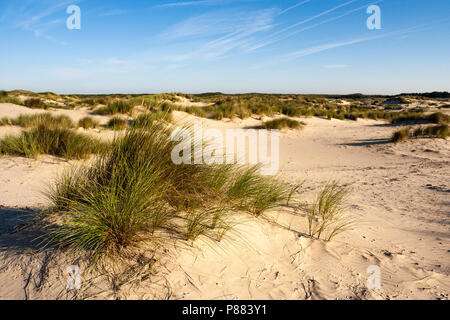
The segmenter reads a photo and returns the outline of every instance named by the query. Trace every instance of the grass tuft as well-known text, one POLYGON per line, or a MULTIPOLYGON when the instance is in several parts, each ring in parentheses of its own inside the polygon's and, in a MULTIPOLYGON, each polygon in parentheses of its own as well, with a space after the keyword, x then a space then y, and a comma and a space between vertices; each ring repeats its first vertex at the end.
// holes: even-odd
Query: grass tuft
POLYGON ((332 182, 325 185, 313 203, 311 210, 307 214, 309 236, 320 238, 321 240, 322 236, 325 241, 330 241, 335 236, 351 227, 353 221, 346 216, 346 209, 345 202, 349 192, 347 188, 339 186, 336 182, 332 182))
POLYGON ((160 112, 150 113, 146 113, 142 114, 137 117, 132 121, 131 126, 135 127, 136 128, 144 128, 148 126, 152 126, 155 121, 159 121, 172 122, 172 113, 168 112, 158 111, 160 112))
POLYGON ((80 119, 78 123, 78 127, 80 127, 86 129, 93 129, 98 127, 99 125, 99 123, 91 117, 85 117, 81 119, 80 119))
POLYGON ((110 119, 107 124, 106 127, 113 130, 122 130, 128 127, 128 121, 118 117, 114 117, 110 119))
POLYGON ((48 107, 41 99, 37 98, 31 98, 24 101, 24 105, 29 108, 38 109, 48 109, 48 107))
POLYGON ((393 133, 392 140, 395 143, 397 143, 405 141, 409 139, 409 129, 407 128, 403 128, 393 133))
POLYGON ((12 119, 6 118, 1 119, 0 125, 13 125, 20 126, 26 128, 35 127, 41 124, 48 126, 56 126, 69 128, 73 128, 73 122, 68 116, 64 115, 57 116, 53 116, 49 113, 43 113, 41 114, 25 115, 21 115, 16 118, 12 119))
POLYGON ((110 149, 100 154, 96 162, 90 166, 68 172, 59 179, 48 195, 53 204, 54 212, 63 218, 63 222, 49 234, 50 242, 69 247, 76 252, 87 252, 93 264, 106 255, 117 255, 121 248, 131 246, 143 240, 152 240, 157 231, 159 239, 167 233, 185 234, 184 238, 193 241, 203 234, 219 241, 232 226, 224 212, 246 211, 258 216, 268 209, 284 203, 291 193, 288 187, 272 178, 259 176, 256 168, 243 168, 230 165, 176 165, 172 162, 171 153, 177 143, 171 140, 172 129, 161 122, 151 122, 140 127, 132 126, 116 137, 110 149))
POLYGON ((111 102, 106 106, 95 110, 94 109, 94 114, 101 115, 114 115, 119 113, 122 114, 130 114, 134 107, 134 103, 124 100, 115 100, 111 102))
POLYGON ((296 120, 288 119, 290 118, 282 117, 284 118, 280 118, 268 121, 263 124, 264 129, 279 129, 279 130, 287 128, 294 129, 302 129, 305 124, 304 122, 300 122, 296 120))
POLYGON ((38 126, 26 131, 22 132, 20 136, 8 136, 0 140, 0 155, 16 155, 35 158, 42 154, 47 154, 66 158, 67 159, 86 159, 89 155, 100 152, 105 147, 104 144, 90 137, 76 133, 67 127, 63 127, 52 124, 41 123, 38 126))

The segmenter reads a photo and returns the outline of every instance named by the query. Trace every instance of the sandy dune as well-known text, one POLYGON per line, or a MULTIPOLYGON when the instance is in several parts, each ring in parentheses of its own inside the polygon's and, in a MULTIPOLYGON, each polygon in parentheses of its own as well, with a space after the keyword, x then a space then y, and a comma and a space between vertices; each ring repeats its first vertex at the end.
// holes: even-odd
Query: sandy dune
MULTIPOLYGON (((280 138, 280 177, 288 183, 304 182, 300 198, 301 202, 310 202, 322 184, 333 179, 351 186, 350 213, 358 220, 355 228, 327 243, 305 237, 305 219, 295 211, 269 212, 267 220, 245 218, 221 245, 204 240, 197 241, 193 247, 174 243, 158 260, 149 279, 140 279, 138 287, 133 281, 124 281, 120 291, 114 291, 106 280, 92 279, 81 294, 75 295, 66 291, 66 266, 78 263, 62 253, 46 249, 38 249, 36 244, 29 241, 36 235, 32 227, 21 230, 21 220, 33 213, 32 208, 44 208, 48 203, 42 193, 56 175, 74 164, 48 156, 35 160, 12 157, 0 157, 0 299, 53 299, 57 298, 128 299, 418 299, 447 299, 450 292, 450 144, 448 140, 425 139, 396 145, 387 142, 395 128, 382 122, 369 120, 345 121, 308 118, 304 130, 282 132, 280 138), (381 290, 369 290, 366 285, 367 275, 366 270, 371 264, 381 267, 381 290)), ((220 122, 202 119, 206 127, 223 128, 244 128, 259 124, 260 120, 252 119, 220 122)), ((0 118, 4 116, 13 117, 20 114, 37 111, 9 104, 0 104, 0 118)), ((65 110, 54 112, 67 114, 75 120, 87 115, 87 110, 65 110)), ((0 135, 21 132, 18 128, 0 126, 0 135)), ((175 120, 194 118, 177 112, 175 120)))

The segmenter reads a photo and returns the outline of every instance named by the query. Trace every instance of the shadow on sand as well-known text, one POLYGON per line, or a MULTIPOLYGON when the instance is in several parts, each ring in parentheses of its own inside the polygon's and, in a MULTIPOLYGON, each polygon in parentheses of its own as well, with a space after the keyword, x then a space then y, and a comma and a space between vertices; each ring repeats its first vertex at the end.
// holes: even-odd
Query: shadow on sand
POLYGON ((357 142, 339 144, 342 146, 365 146, 380 145, 387 144, 391 142, 391 139, 382 138, 380 139, 360 139, 355 141, 357 142))
POLYGON ((45 235, 45 228, 38 218, 41 213, 40 209, 20 208, 13 208, 0 206, 0 252, 8 251, 10 253, 22 253, 28 250, 38 250, 44 247, 42 243, 45 235))

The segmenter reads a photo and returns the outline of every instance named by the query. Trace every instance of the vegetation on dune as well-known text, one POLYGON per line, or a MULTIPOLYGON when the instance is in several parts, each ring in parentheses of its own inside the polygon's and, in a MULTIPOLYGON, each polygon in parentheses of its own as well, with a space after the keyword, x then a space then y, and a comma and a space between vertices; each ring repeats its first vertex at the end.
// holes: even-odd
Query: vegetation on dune
POLYGON ((128 121, 119 117, 114 117, 110 119, 107 124, 106 127, 113 130, 122 130, 128 127, 128 121))
POLYGON ((396 143, 400 142, 405 141, 409 138, 409 129, 405 128, 403 128, 393 133, 392 140, 392 141, 396 143))
POLYGON ((99 125, 99 123, 91 117, 85 117, 81 119, 80 119, 78 123, 78 127, 80 127, 86 129, 90 129, 97 128, 99 125))
POLYGON ((16 118, 11 119, 9 118, 2 118, 0 121, 0 125, 14 125, 23 127, 27 128, 34 127, 40 124, 52 125, 69 128, 73 127, 73 123, 71 119, 67 116, 63 115, 58 116, 54 116, 49 113, 40 113, 42 114, 25 115, 21 115, 16 118))
POLYGON ((31 99, 27 99, 24 101, 24 105, 29 108, 38 109, 48 109, 49 106, 44 103, 40 98, 29 98, 31 99))
POLYGON ((158 111, 159 112, 151 113, 145 113, 141 114, 134 119, 131 123, 131 126, 138 128, 143 128, 149 125, 153 125, 154 122, 163 121, 168 122, 172 122, 172 113, 170 112, 158 111))
POLYGON ((0 96, 0 103, 9 103, 18 105, 22 105, 22 101, 18 98, 14 96, 9 96, 7 92, 6 91, 2 91, 2 93, 0 96))
POLYGON ((23 132, 18 136, 8 136, 0 140, 0 154, 5 155, 16 155, 35 158, 42 154, 47 154, 66 158, 67 159, 84 159, 93 154, 98 153, 104 149, 105 145, 96 139, 83 135, 77 133, 66 127, 57 125, 52 123, 40 123, 37 126, 23 132))
POLYGON ((418 138, 422 137, 441 138, 446 139, 449 135, 449 128, 447 124, 439 124, 441 125, 434 126, 420 127, 413 131, 412 136, 418 138))
POLYGON ((259 176, 256 168, 247 168, 230 165, 176 165, 172 162, 171 153, 176 143, 171 140, 171 129, 160 123, 153 122, 141 127, 131 127, 117 137, 108 151, 101 154, 94 165, 68 172, 59 179, 49 195, 54 207, 54 212, 61 215, 63 222, 50 233, 50 241, 70 248, 76 252, 87 251, 93 263, 108 253, 115 254, 123 248, 143 240, 151 240, 156 231, 161 238, 169 231, 184 235, 184 238, 192 241, 202 235, 219 241, 231 227, 230 214, 234 212, 248 212, 254 215, 261 215, 265 210, 286 202, 292 191, 283 184, 271 177, 259 176))
POLYGON ((438 124, 444 124, 449 123, 450 119, 450 116, 447 115, 440 112, 435 113, 427 115, 422 112, 411 112, 413 113, 407 112, 409 113, 401 113, 394 117, 391 122, 394 123, 417 122, 426 122, 438 124))
POLYGON ((305 124, 304 122, 300 122, 296 120, 289 119, 289 118, 284 117, 282 118, 275 119, 265 122, 264 121, 263 128, 268 129, 283 129, 287 128, 292 129, 302 129, 305 124))
POLYGON ((107 104, 107 106, 99 108, 95 110, 94 109, 94 114, 101 115, 114 115, 119 113, 124 114, 130 114, 133 109, 135 105, 131 102, 126 100, 115 100, 111 102, 107 104))
POLYGON ((320 239, 322 238, 326 241, 330 241, 334 237, 340 233, 352 227, 354 221, 346 215, 346 200, 349 193, 348 188, 340 186, 335 182, 331 182, 324 186, 314 201, 311 210, 307 213, 308 227, 308 232, 310 236, 320 239))
POLYGON ((392 141, 396 143, 400 142, 405 141, 412 138, 437 138, 446 139, 449 135, 449 128, 448 124, 438 124, 440 125, 422 126, 414 130, 411 128, 403 128, 393 133, 392 141))

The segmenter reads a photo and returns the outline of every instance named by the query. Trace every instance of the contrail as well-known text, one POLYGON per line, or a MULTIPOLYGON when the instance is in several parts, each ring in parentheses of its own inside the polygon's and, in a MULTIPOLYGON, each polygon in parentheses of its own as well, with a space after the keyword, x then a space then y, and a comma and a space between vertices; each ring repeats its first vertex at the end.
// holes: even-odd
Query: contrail
MULTIPOLYGON (((339 19, 352 13, 358 11, 367 7, 367 5, 365 5, 354 9, 353 9, 341 15, 327 19, 323 21, 299 30, 294 31, 286 35, 277 38, 270 41, 267 41, 258 45, 255 45, 247 51, 251 52, 258 49, 274 43, 285 39, 292 36, 292 35, 306 31, 314 28, 329 22, 339 19)), ((370 4, 375 4, 385 1, 383 0, 379 0, 377 1, 370 4)))
POLYGON ((290 7, 280 12, 279 15, 281 15, 300 6, 307 3, 311 1, 312 0, 305 0, 305 1, 298 3, 297 4, 290 7))

